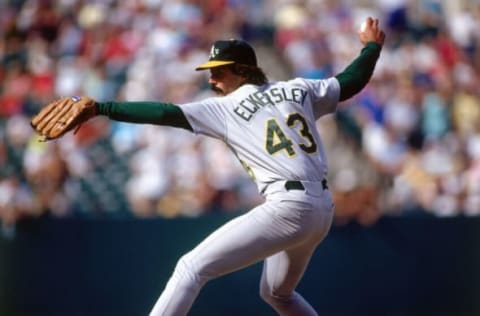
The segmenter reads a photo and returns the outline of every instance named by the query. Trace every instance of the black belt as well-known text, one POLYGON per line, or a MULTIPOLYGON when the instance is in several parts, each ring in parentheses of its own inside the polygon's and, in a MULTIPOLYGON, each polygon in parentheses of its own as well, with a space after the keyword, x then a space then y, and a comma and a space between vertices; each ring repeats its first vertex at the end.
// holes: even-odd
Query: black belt
MULTIPOLYGON (((285 184, 285 188, 287 191, 294 190, 300 190, 304 191, 305 189, 305 188, 301 181, 295 180, 287 180, 285 184)), ((322 189, 324 190, 328 189, 327 181, 328 180, 324 179, 321 181, 322 185, 322 189)))

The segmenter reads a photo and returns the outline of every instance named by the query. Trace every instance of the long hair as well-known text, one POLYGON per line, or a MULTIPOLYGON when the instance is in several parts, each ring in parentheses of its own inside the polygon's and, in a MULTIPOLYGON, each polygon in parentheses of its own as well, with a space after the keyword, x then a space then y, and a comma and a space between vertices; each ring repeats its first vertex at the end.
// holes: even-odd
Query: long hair
POLYGON ((246 78, 246 83, 248 83, 256 85, 262 85, 267 83, 268 79, 262 69, 258 67, 242 64, 233 64, 232 67, 232 72, 238 75, 242 76, 246 78))

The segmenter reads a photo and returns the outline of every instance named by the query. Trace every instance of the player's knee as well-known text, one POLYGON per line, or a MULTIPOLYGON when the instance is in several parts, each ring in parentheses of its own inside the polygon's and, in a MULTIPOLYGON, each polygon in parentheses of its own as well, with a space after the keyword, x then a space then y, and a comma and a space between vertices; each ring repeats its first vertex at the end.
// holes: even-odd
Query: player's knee
POLYGON ((193 263, 189 255, 187 254, 185 255, 184 255, 178 260, 174 270, 174 274, 175 274, 177 278, 188 279, 196 279, 195 274, 196 274, 193 268, 193 263))
POLYGON ((196 283, 203 284, 210 280, 209 275, 203 272, 202 266, 198 264, 191 253, 187 253, 180 258, 177 263, 175 269, 175 273, 178 277, 182 278, 186 278, 196 283))
POLYGON ((284 303, 289 301, 291 299, 292 295, 280 295, 274 292, 275 291, 266 285, 261 285, 260 290, 260 297, 266 302, 270 305, 274 306, 280 303, 284 303))
POLYGON ((267 285, 262 283, 260 287, 260 296, 265 302, 269 303, 269 304, 273 302, 274 298, 273 292, 271 288, 267 285))

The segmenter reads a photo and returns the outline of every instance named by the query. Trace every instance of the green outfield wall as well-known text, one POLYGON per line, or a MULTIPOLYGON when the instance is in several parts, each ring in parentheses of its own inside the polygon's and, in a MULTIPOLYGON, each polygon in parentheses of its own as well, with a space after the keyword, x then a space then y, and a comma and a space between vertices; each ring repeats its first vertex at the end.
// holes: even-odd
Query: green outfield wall
MULTIPOLYGON (((40 219, 25 221, 17 225, 14 237, 0 239, 0 316, 105 316, 109 315, 124 316, 146 315, 160 293, 178 258, 211 231, 229 219, 230 215, 210 215, 197 218, 163 219, 145 220, 126 218, 40 219)), ((334 228, 314 256, 307 272, 298 290, 311 302, 321 315, 335 316, 376 315, 400 316, 405 315, 480 315, 480 218, 385 217, 372 227, 364 227, 354 224, 334 228)), ((208 283, 201 293, 191 312, 192 316, 276 315, 258 296, 258 285, 262 266, 259 264, 208 283)))

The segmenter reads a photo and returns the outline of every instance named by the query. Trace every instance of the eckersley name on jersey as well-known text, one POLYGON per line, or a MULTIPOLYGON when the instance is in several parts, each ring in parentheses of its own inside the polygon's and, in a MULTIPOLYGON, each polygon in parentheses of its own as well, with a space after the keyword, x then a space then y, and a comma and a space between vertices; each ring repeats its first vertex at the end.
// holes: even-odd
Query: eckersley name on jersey
POLYGON ((299 104, 303 106, 304 100, 307 95, 307 91, 298 87, 290 89, 275 87, 262 91, 258 91, 249 95, 240 101, 237 106, 234 107, 234 112, 243 119, 248 122, 253 117, 257 111, 266 106, 271 105, 273 106, 279 103, 286 102, 290 102, 299 104))

